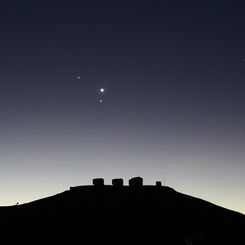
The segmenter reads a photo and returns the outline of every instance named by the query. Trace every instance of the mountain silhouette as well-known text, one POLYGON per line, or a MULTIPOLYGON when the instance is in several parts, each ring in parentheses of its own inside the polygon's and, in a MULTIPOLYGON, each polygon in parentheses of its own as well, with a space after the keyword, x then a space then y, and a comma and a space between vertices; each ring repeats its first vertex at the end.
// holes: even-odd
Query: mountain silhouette
POLYGON ((158 182, 156 186, 144 186, 138 177, 131 180, 130 186, 124 186, 121 179, 114 180, 112 185, 104 185, 103 179, 95 179, 92 186, 77 186, 58 194, 28 203, 14 206, 0 207, 1 231, 2 237, 6 236, 9 240, 25 241, 34 237, 35 241, 55 242, 54 244, 66 241, 70 244, 75 244, 77 240, 82 244, 96 243, 111 244, 132 244, 146 243, 151 244, 185 244, 190 245, 223 244, 245 244, 245 216, 237 212, 223 208, 201 199, 180 193, 169 187, 163 186, 158 182))

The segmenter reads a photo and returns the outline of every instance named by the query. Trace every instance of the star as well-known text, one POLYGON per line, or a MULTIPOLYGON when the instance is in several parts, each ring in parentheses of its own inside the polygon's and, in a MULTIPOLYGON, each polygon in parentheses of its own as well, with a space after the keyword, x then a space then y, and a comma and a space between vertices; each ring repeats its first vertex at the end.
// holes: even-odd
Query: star
POLYGON ((101 103, 103 103, 103 100, 101 99, 98 101, 101 103))
POLYGON ((104 88, 100 88, 100 92, 103 93, 105 92, 105 89, 104 88))
POLYGON ((81 78, 78 74, 77 79, 79 80, 81 78))

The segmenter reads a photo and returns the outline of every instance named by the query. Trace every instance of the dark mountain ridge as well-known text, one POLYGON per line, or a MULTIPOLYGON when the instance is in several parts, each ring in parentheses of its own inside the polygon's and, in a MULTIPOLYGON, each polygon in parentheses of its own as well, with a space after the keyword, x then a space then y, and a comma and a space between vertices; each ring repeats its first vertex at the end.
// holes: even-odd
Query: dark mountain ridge
POLYGON ((160 238, 161 244, 234 244, 239 242, 239 244, 245 244, 244 234, 245 228, 245 216, 235 211, 229 210, 198 198, 182 194, 167 186, 148 186, 138 185, 124 186, 96 185, 92 186, 84 186, 72 187, 68 190, 58 194, 28 203, 20 205, 5 207, 0 207, 1 229, 7 231, 16 231, 23 234, 24 229, 42 238, 59 234, 56 239, 62 235, 66 237, 77 239, 81 236, 95 242, 102 242, 123 241, 128 243, 128 239, 132 241, 157 243, 160 238), (12 224, 18 224, 16 227, 12 224))

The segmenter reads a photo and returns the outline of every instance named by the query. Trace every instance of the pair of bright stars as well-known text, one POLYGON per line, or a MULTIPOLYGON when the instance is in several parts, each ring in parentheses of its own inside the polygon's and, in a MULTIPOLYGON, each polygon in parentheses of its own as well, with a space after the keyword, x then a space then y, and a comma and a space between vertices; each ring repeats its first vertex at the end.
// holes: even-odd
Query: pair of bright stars
MULTIPOLYGON (((104 94, 105 90, 103 87, 101 88, 100 88, 99 92, 100 90, 100 94, 104 94)), ((102 103, 103 103, 103 99, 100 99, 99 102, 102 103)))

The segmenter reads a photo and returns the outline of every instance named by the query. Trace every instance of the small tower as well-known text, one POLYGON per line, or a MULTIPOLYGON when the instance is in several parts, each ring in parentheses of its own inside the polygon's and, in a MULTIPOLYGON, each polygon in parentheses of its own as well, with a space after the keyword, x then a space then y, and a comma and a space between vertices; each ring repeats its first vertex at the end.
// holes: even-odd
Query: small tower
POLYGON ((160 181, 156 181, 156 187, 161 187, 162 186, 162 182, 160 181))
POLYGON ((112 179, 112 185, 116 187, 122 187, 123 185, 123 179, 119 178, 115 179, 112 179))
POLYGON ((143 178, 139 177, 133 177, 135 178, 131 178, 129 181, 129 186, 132 187, 139 187, 143 186, 143 178))
POLYGON ((93 180, 93 185, 96 186, 104 186, 104 179, 102 178, 96 178, 94 179, 93 180))

